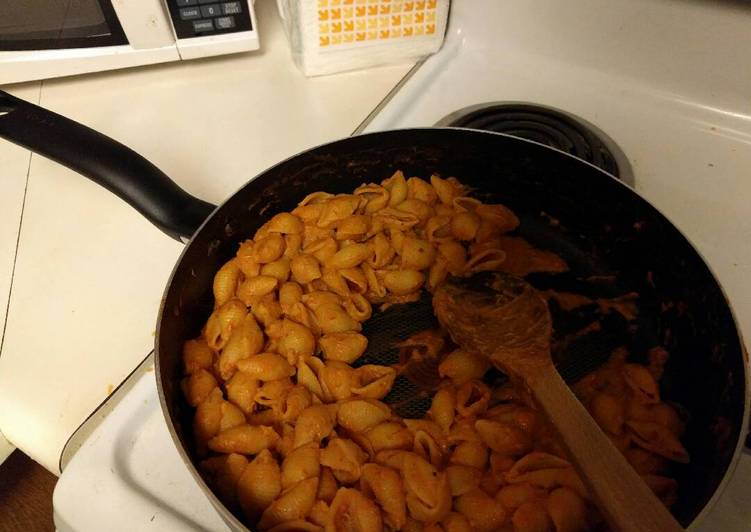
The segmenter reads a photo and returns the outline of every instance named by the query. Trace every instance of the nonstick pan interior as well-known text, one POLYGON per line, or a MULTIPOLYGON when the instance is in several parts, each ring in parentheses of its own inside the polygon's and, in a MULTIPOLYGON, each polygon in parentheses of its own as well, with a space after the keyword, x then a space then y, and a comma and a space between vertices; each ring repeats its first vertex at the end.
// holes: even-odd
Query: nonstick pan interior
MULTIPOLYGON (((539 247, 556 252, 567 261, 572 271, 557 275, 533 275, 528 279, 539 288, 557 288, 605 298, 637 291, 641 310, 635 327, 615 318, 601 332, 562 352, 555 353, 562 376, 573 381, 601 363, 616 345, 626 345, 635 360, 644 360, 648 349, 660 344, 672 353, 661 384, 663 397, 684 406, 691 416, 684 441, 693 461, 673 472, 679 483, 679 500, 672 510, 684 526, 692 521, 713 495, 730 464, 739 438, 744 415, 745 371, 740 341, 729 307, 718 284, 691 245, 661 214, 616 180, 589 165, 541 145, 501 135, 453 129, 419 129, 368 134, 328 144, 288 159, 251 181, 221 206, 196 234, 179 261, 166 292, 158 329, 157 352, 160 388, 175 435, 193 463, 197 463, 190 438, 191 411, 183 402, 179 386, 181 376, 180 353, 183 341, 196 335, 212 310, 211 284, 215 271, 236 252, 239 242, 251 237, 257 228, 277 212, 291 210, 306 194, 319 190, 337 193, 348 192, 365 182, 377 182, 400 169, 408 176, 452 175, 475 190, 472 194, 484 201, 503 203, 515 211, 522 221, 518 234, 539 247)), ((364 326, 371 343, 361 362, 393 363, 396 355, 393 344, 413 333, 435 325, 428 297, 415 304, 397 306, 376 315, 364 326)), ((587 317, 553 308, 554 324, 560 334, 587 317)), ((404 408, 403 414, 420 415, 427 403, 415 401, 404 408)), ((415 391, 402 381, 395 386, 395 400, 415 391)))

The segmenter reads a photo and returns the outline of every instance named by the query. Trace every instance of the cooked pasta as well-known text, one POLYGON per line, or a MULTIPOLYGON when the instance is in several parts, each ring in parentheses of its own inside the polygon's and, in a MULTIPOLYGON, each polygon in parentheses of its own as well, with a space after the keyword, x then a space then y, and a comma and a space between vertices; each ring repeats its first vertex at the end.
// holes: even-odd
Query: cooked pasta
MULTIPOLYGON (((562 259, 508 233, 518 228, 519 218, 503 204, 486 204, 471 196, 459 180, 433 175, 427 181, 398 171, 380 183, 364 183, 350 194, 312 193, 289 212, 276 213, 257 230, 217 272, 213 281, 214 308, 199 336, 184 343, 182 392, 193 411, 193 436, 202 472, 221 500, 260 531, 409 531, 438 532, 554 530, 560 532, 583 531, 603 523, 589 494, 550 427, 524 393, 508 385, 493 389, 482 381, 491 365, 485 358, 452 344, 445 331, 423 331, 400 343, 400 364, 389 366, 361 362, 369 344, 362 327, 377 308, 418 299, 422 290, 435 291, 448 277, 499 269, 520 275, 532 272, 564 272, 568 267, 562 259), (384 402, 400 374, 415 381, 425 376, 410 363, 432 361, 437 374, 427 383, 436 390, 424 419, 402 419, 384 402)), ((669 464, 690 460, 680 440, 686 426, 678 410, 660 398, 659 383, 668 355, 662 348, 654 348, 647 365, 628 363, 625 349, 615 351, 609 362, 577 383, 575 390, 594 418, 652 490, 668 505, 675 501, 677 484, 669 475, 669 464)))

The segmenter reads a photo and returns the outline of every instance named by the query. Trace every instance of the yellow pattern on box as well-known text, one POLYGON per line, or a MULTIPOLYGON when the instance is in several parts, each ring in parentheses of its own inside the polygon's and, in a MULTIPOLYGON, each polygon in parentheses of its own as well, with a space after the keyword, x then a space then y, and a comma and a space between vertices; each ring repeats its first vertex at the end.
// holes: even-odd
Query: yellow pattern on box
POLYGON ((399 38, 408 38, 434 35, 436 31, 436 14, 437 0, 318 0, 319 47, 327 47, 399 38))

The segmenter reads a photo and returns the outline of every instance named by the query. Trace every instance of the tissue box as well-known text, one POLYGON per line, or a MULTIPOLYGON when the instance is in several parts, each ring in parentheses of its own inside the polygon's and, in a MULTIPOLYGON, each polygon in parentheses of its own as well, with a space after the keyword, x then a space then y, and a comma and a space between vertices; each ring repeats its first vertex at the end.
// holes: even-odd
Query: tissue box
POLYGON ((413 61, 437 51, 443 42, 449 10, 449 0, 277 0, 279 10, 291 48, 294 61, 306 76, 314 76, 392 63, 413 61))

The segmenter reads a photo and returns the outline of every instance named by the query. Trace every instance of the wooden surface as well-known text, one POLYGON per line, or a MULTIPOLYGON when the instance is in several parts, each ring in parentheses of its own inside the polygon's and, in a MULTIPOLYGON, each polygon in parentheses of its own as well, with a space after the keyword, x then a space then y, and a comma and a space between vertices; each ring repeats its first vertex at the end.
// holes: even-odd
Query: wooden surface
POLYGON ((54 530, 52 515, 52 494, 57 478, 41 466, 16 449, 0 467, 0 532, 21 531, 26 532, 49 531, 54 530))

